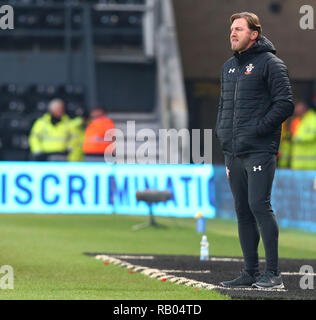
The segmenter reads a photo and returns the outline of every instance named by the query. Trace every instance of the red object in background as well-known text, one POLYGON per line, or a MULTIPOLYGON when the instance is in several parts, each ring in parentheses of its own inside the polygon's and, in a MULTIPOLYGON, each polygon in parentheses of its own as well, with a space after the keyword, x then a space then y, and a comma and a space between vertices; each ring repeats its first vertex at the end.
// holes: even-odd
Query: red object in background
POLYGON ((302 119, 297 117, 293 119, 291 123, 291 129, 290 127, 292 137, 296 132, 297 131, 301 121, 301 120, 302 119))
POLYGON ((112 144, 112 141, 104 141, 104 137, 106 132, 111 129, 115 128, 114 122, 109 118, 105 116, 94 119, 91 122, 86 129, 84 135, 83 150, 85 154, 103 154, 106 148, 112 144))

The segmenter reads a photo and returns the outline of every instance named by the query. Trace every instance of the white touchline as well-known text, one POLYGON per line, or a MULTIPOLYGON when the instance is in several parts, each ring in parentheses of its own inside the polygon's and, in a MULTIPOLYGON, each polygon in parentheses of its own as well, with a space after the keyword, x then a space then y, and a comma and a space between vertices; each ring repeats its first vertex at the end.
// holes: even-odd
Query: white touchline
POLYGON ((211 270, 182 270, 164 269, 160 271, 170 273, 172 272, 175 273, 193 273, 200 274, 207 273, 211 273, 211 270))
POLYGON ((143 256, 127 255, 114 255, 112 256, 117 258, 124 259, 135 259, 146 260, 150 260, 154 259, 154 256, 143 256))
MULTIPOLYGON (((243 262, 245 261, 241 258, 227 258, 217 257, 213 257, 212 256, 211 261, 228 262, 243 262)), ((259 259, 259 262, 265 262, 265 260, 263 259, 259 259)))
MULTIPOLYGON (((153 256, 146 256, 128 255, 122 255, 114 254, 110 256, 113 257, 120 259, 126 259, 145 260, 152 260, 156 258, 153 256)), ((234 258, 216 257, 211 257, 210 261, 214 261, 231 262, 242 262, 245 261, 241 258, 234 258)), ((259 262, 265 262, 265 260, 263 259, 259 259, 259 262)))

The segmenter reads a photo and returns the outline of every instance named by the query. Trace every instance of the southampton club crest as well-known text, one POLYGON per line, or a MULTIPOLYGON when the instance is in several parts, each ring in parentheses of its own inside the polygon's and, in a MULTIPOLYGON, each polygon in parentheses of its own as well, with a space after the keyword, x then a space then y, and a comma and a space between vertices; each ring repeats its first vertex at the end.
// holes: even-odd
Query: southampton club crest
POLYGON ((230 171, 226 165, 226 173, 228 180, 230 177, 230 171))
POLYGON ((252 64, 250 64, 246 66, 246 70, 245 74, 247 75, 251 74, 252 70, 254 69, 254 65, 252 64))

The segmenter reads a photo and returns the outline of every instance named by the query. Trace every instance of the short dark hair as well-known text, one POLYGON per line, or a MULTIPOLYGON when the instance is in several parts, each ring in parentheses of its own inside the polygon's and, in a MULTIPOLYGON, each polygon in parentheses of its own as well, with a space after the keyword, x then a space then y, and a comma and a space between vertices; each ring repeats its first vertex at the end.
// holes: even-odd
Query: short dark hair
POLYGON ((239 13, 236 13, 231 16, 230 19, 231 25, 234 21, 234 20, 242 18, 246 19, 249 29, 253 31, 257 31, 258 33, 258 40, 261 36, 262 32, 262 28, 258 17, 256 14, 249 12, 243 12, 239 13))

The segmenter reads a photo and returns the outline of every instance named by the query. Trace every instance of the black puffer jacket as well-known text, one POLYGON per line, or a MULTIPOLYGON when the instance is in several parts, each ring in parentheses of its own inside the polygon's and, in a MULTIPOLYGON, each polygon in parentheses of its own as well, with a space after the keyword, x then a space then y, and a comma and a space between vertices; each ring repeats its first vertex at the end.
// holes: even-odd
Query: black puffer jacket
POLYGON ((261 37, 258 41, 247 50, 239 54, 235 52, 234 56, 227 61, 222 68, 221 85, 221 93, 216 128, 216 135, 220 142, 222 149, 225 154, 239 155, 243 154, 259 152, 267 152, 277 154, 279 146, 282 122, 292 115, 294 108, 290 83, 287 69, 283 62, 275 55, 276 51, 272 43, 266 37, 261 37))

